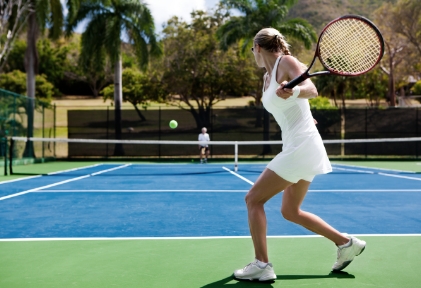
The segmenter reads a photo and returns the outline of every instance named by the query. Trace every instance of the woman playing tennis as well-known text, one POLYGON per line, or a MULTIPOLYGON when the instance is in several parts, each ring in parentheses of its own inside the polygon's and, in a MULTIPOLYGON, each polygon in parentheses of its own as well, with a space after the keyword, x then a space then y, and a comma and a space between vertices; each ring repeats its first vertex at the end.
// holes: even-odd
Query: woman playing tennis
POLYGON ((317 96, 318 92, 311 80, 307 79, 292 89, 282 88, 288 81, 302 74, 305 65, 290 55, 289 46, 280 32, 272 28, 264 28, 256 34, 252 50, 258 67, 265 67, 267 72, 264 76, 263 94, 262 101, 265 109, 273 115, 282 130, 283 150, 270 162, 247 194, 245 199, 248 211, 248 219, 255 252, 255 260, 243 268, 234 272, 234 278, 264 281, 273 280, 277 277, 268 257, 266 236, 267 224, 264 208, 264 203, 283 190, 281 213, 285 219, 300 225, 331 240, 338 248, 337 258, 331 270, 338 271, 344 269, 352 260, 364 250, 366 242, 339 232, 319 217, 300 208, 309 187, 315 175, 329 173, 332 169, 320 135, 314 123, 308 100, 317 96))

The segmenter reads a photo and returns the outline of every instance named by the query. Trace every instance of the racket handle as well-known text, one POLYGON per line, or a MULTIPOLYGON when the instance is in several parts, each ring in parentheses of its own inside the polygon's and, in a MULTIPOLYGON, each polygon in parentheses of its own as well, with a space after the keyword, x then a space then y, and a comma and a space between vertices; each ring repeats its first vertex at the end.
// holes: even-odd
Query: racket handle
POLYGON ((286 84, 283 88, 286 88, 291 89, 308 78, 308 75, 305 73, 301 75, 292 80, 286 84))

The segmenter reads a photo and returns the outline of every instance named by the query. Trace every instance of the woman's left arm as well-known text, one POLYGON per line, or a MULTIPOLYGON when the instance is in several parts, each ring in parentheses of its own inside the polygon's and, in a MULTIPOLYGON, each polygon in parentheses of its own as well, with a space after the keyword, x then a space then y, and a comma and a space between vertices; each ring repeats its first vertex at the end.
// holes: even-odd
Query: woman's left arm
MULTIPOLYGON (((298 85, 292 89, 287 88, 283 88, 289 81, 282 81, 280 85, 276 91, 277 96, 284 99, 287 99, 292 96, 295 96, 299 98, 303 98, 308 99, 313 98, 318 96, 317 89, 313 83, 310 79, 306 79, 306 80, 302 82, 298 85)), ((283 60, 283 64, 281 69, 286 69, 289 79, 293 79, 299 76, 303 73, 302 64, 295 58, 289 55, 285 55, 282 60, 283 60)), ((277 67, 280 68, 281 64, 277 67)))

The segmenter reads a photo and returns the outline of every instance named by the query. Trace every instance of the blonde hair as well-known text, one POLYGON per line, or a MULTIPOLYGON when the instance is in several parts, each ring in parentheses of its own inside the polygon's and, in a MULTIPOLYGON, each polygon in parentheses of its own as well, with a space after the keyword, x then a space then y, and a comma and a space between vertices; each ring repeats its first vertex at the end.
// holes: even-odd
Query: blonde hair
POLYGON ((283 35, 277 30, 273 28, 264 28, 259 31, 254 38, 254 42, 264 49, 270 52, 281 52, 285 55, 291 55, 290 51, 289 50, 290 45, 287 43, 283 35))

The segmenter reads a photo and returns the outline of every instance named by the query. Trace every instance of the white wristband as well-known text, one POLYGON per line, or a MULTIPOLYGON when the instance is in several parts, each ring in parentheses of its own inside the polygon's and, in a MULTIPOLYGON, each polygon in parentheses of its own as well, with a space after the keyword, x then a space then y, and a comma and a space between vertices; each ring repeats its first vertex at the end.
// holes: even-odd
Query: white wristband
POLYGON ((298 97, 300 93, 300 87, 298 86, 296 86, 292 88, 293 93, 291 97, 292 98, 294 99, 298 97))

